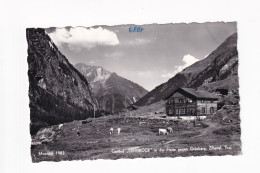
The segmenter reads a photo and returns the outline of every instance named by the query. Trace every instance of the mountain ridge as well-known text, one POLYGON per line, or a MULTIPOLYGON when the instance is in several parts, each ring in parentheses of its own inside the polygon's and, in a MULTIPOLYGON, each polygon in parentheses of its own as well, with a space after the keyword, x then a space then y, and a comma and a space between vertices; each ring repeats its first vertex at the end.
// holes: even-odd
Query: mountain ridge
POLYGON ((83 75, 70 64, 68 60, 59 50, 47 34, 44 29, 38 28, 26 28, 26 34, 28 46, 28 58, 27 56, 28 68, 29 85, 30 113, 31 121, 30 128, 31 134, 36 133, 40 128, 52 125, 75 120, 76 119, 85 119, 93 115, 93 109, 98 110, 96 115, 99 115, 99 106, 97 101, 87 80, 83 75))
POLYGON ((90 83, 93 89, 96 98, 101 106, 101 108, 107 110, 113 114, 120 112, 138 100, 148 92, 148 91, 139 85, 131 81, 120 76, 114 72, 107 71, 107 70, 100 66, 95 66, 87 65, 83 63, 79 63, 74 65, 76 69, 81 72, 90 83))
MULTIPOLYGON (((238 61, 238 54, 236 46, 237 46, 237 33, 235 33, 230 36, 219 46, 210 54, 205 58, 195 63, 181 71, 171 78, 166 82, 157 86, 138 101, 132 105, 139 106, 143 106, 147 105, 163 100, 170 94, 179 87, 189 87, 194 88, 199 87, 204 85, 204 89, 208 89, 205 83, 209 83, 214 82, 225 79, 225 78, 230 77, 230 74, 234 68, 232 77, 237 75, 238 61), (230 66, 225 68, 230 68, 231 65, 233 67, 225 72, 224 67, 226 64, 230 63, 230 66)), ((234 79, 235 84, 234 87, 238 89, 238 81, 234 79)))

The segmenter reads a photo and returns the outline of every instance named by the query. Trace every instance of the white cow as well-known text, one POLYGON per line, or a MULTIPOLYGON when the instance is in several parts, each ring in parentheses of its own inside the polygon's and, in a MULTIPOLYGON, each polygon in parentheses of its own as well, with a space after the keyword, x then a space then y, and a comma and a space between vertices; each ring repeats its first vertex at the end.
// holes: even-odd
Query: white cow
POLYGON ((58 129, 61 129, 63 126, 63 124, 59 124, 58 129))
POLYGON ((79 125, 77 128, 77 133, 76 131, 77 135, 77 136, 81 136, 80 135, 79 125))
POLYGON ((167 135, 168 135, 168 131, 165 129, 159 129, 159 136, 160 134, 167 135))
POLYGON ((121 129, 121 128, 117 128, 117 132, 119 136, 121 129))
POLYGON ((111 127, 109 131, 110 135, 113 133, 114 129, 111 127))
POLYGON ((169 133, 173 133, 173 131, 172 127, 168 127, 167 130, 169 133))

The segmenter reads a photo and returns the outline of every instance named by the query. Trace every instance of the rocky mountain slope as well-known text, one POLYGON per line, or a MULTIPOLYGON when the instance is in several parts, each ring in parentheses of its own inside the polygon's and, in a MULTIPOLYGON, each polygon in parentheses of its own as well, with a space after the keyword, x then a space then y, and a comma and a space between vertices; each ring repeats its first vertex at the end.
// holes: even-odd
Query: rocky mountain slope
POLYGON ((207 90, 212 91, 218 88, 222 88, 230 90, 238 90, 238 63, 237 40, 237 32, 226 39, 220 46, 204 59, 193 64, 174 76, 165 83, 158 86, 133 105, 139 106, 143 106, 151 104, 157 102, 166 98, 172 92, 179 87, 202 87, 207 90))
POLYGON ((83 74, 90 83, 93 89, 95 97, 96 97, 101 108, 110 112, 111 113, 117 113, 121 111, 138 100, 146 94, 147 94, 147 90, 135 83, 124 78, 119 76, 115 73, 110 72, 99 66, 92 66, 81 63, 74 65, 77 70, 83 74))
MULTIPOLYGON (((31 134, 33 134, 42 127, 55 124, 71 121, 78 119, 84 119, 93 116, 93 110, 99 110, 99 106, 97 100, 96 100, 89 84, 82 74, 77 71, 69 62, 66 58, 58 49, 47 34, 44 29, 38 29, 30 28, 26 30, 28 46, 28 59, 27 57, 28 64, 29 90, 31 126, 31 134)), ((97 111, 97 115, 99 115, 100 111, 97 111)))

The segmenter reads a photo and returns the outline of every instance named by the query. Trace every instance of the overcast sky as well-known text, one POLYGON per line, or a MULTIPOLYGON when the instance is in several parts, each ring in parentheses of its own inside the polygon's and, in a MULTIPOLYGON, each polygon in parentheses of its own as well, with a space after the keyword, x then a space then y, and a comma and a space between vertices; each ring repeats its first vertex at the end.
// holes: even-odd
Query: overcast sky
POLYGON ((73 65, 77 63, 84 63, 89 65, 102 66, 108 71, 115 72, 119 75, 141 85, 146 89, 150 91, 162 83, 166 82, 178 72, 197 61, 204 58, 213 51, 229 36, 236 32, 236 23, 209 23, 199 24, 195 23, 187 24, 165 24, 159 25, 155 24, 147 25, 141 25, 145 29, 141 32, 129 32, 129 27, 134 27, 134 25, 104 26, 97 26, 90 28, 81 27, 51 28, 45 29, 59 49, 68 59, 73 65))

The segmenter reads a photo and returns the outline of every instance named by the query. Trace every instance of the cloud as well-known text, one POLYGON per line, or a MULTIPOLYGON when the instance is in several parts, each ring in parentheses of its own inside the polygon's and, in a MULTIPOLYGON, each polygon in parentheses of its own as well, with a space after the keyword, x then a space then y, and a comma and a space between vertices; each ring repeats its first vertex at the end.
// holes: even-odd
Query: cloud
POLYGON ((82 27, 75 27, 77 28, 72 28, 68 29, 64 28, 56 28, 54 32, 49 33, 49 35, 56 45, 59 46, 63 44, 67 44, 69 48, 73 51, 79 51, 83 48, 91 49, 92 48, 99 45, 104 45, 111 46, 118 45, 119 41, 116 34, 112 31, 107 30, 100 27, 96 28, 89 28, 89 29, 82 27))
POLYGON ((186 55, 184 55, 182 60, 184 63, 184 64, 179 66, 175 66, 175 70, 173 72, 169 72, 165 74, 162 74, 161 77, 164 78, 170 78, 174 76, 175 75, 180 72, 187 67, 200 60, 198 59, 193 56, 189 54, 186 55))
POLYGON ((152 41, 149 39, 139 38, 135 38, 137 39, 130 40, 124 43, 127 45, 141 45, 148 44, 152 41))
POLYGON ((176 71, 177 73, 181 71, 187 67, 200 60, 196 58, 189 54, 188 55, 184 55, 183 59, 182 59, 184 63, 185 64, 180 66, 176 66, 174 67, 178 69, 176 71))

